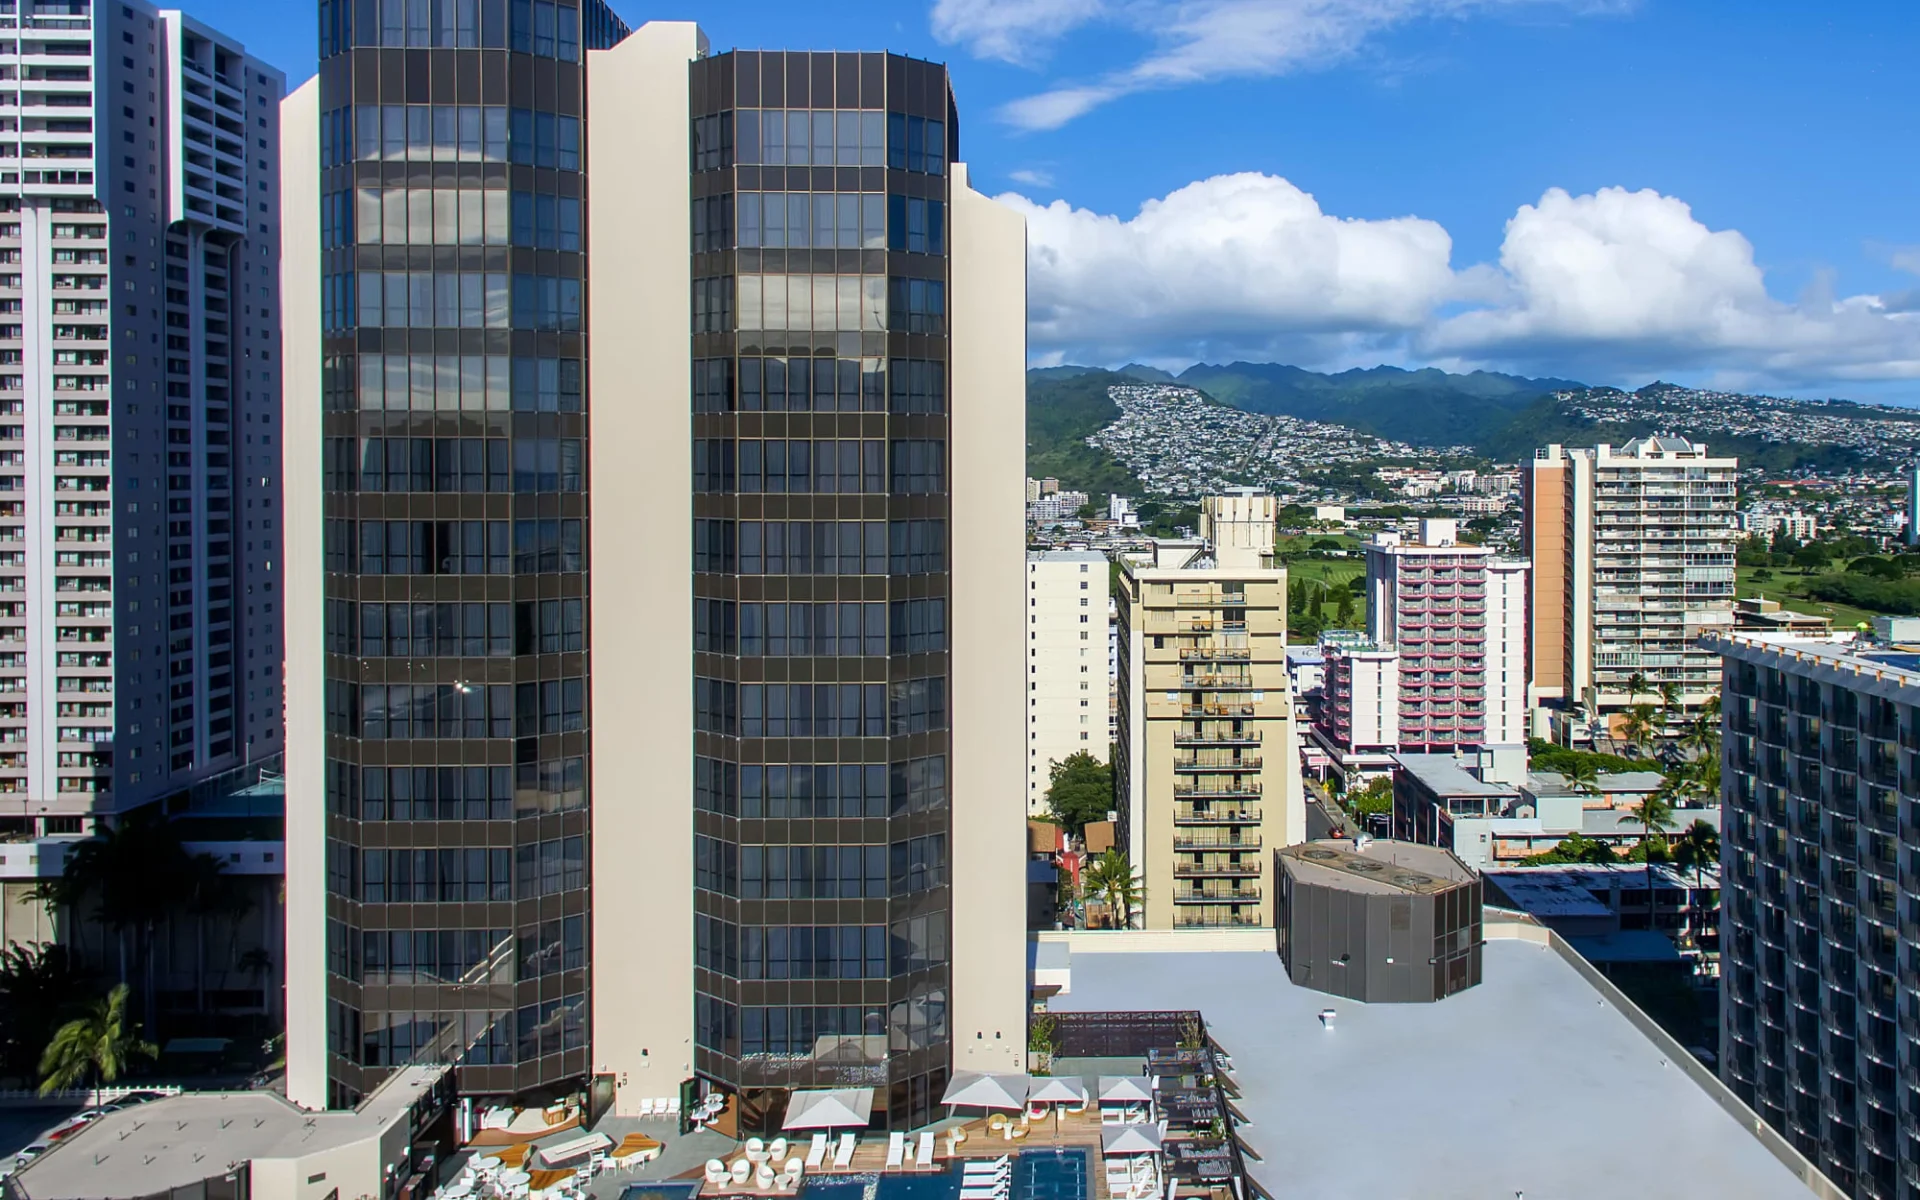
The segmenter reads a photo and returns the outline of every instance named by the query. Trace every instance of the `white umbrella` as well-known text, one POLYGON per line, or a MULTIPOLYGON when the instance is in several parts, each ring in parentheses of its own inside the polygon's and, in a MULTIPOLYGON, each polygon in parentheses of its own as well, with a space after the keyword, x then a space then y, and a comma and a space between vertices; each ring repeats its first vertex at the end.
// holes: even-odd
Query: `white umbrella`
POLYGON ((942 1105, 973 1107, 989 1109, 1023 1109, 1033 1078, 1023 1074, 996 1074, 973 1072, 959 1072, 952 1077, 941 1101, 942 1105))
POLYGON ((1151 1100, 1151 1093, 1139 1077, 1130 1076, 1112 1077, 1103 1076, 1098 1079, 1098 1098, 1103 1103, 1123 1103, 1146 1102, 1151 1100))
POLYGON ((1104 1128, 1102 1132, 1103 1153, 1117 1155, 1151 1153, 1161 1149, 1161 1133, 1156 1125, 1124 1125, 1104 1128))
POLYGON ((864 1127, 870 1123, 873 1100, 873 1088, 806 1090, 794 1092, 789 1100, 783 1129, 792 1130, 855 1126, 864 1127))
POLYGON ((1087 1096, 1087 1090, 1082 1077, 1050 1077, 1034 1080, 1035 1086, 1028 1093, 1027 1100, 1034 1102, 1063 1103, 1075 1103, 1084 1102, 1087 1096))

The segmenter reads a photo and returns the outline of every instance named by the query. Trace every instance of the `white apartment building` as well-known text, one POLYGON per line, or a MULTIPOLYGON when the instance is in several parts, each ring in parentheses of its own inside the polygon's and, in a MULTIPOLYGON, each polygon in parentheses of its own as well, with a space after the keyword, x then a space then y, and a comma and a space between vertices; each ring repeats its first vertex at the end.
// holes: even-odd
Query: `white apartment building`
POLYGON ((20 0, 0 7, 0 94, 10 115, 0 119, 0 487, 0 793, 12 800, 0 822, 18 838, 91 833, 96 816, 126 811, 280 747, 282 661, 275 565, 279 558, 278 111, 284 79, 233 40, 178 12, 117 0, 20 0))
POLYGON ((1605 718, 1647 699, 1664 683, 1676 686, 1685 707, 1703 705, 1720 686, 1719 656, 1699 648, 1700 637, 1732 628, 1735 581, 1737 459, 1712 457, 1706 446, 1680 437, 1658 436, 1584 449, 1550 445, 1538 451, 1529 471, 1525 537, 1535 568, 1529 619, 1534 641, 1531 668, 1539 692, 1583 709, 1590 718, 1605 718))
POLYGON ((1103 553, 1089 550, 1030 552, 1026 558, 1028 695, 1027 699, 1028 811, 1044 813, 1052 764, 1083 750, 1104 761, 1109 753, 1111 620, 1107 560, 1103 553))
POLYGON ((1487 745, 1525 746, 1530 699, 1526 663, 1528 639, 1527 604, 1531 565, 1525 560, 1495 557, 1487 561, 1486 588, 1487 595, 1486 720, 1487 745))

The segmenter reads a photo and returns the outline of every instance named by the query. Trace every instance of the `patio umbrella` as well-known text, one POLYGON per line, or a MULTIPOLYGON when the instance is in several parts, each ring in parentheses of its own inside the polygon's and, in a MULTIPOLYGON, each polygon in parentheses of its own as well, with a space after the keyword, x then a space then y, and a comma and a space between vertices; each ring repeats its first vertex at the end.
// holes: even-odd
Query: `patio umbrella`
POLYGON ((1032 1084, 1032 1077, 1022 1074, 997 1074, 974 1072, 958 1072, 953 1075, 941 1101, 942 1105, 1017 1110, 1023 1108, 1032 1084))
POLYGON ((785 1130, 816 1129, 850 1126, 864 1127, 870 1122, 874 1091, 870 1088, 853 1089, 809 1090, 795 1091, 790 1098, 783 1126, 785 1130))
POLYGON ((1073 1076, 1036 1079, 1027 1097, 1028 1101, 1054 1103, 1083 1102, 1087 1096, 1087 1089, 1083 1078, 1073 1076))
POLYGON ((1102 1132, 1103 1153, 1117 1155, 1152 1153, 1161 1149, 1161 1134, 1156 1125, 1125 1125, 1105 1128, 1102 1132))
POLYGON ((1102 1076, 1098 1081, 1098 1098, 1103 1103, 1122 1103, 1149 1102, 1152 1098, 1149 1090, 1137 1076, 1107 1077, 1102 1076))

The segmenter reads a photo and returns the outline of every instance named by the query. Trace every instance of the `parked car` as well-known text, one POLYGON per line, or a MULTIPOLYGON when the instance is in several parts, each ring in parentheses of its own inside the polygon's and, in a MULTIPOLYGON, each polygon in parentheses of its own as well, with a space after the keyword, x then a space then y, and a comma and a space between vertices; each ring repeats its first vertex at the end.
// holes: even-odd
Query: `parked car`
POLYGON ((44 1140, 38 1140, 22 1148, 16 1155, 14 1160, 16 1168, 23 1167, 52 1148, 51 1142, 44 1140))
POLYGON ((166 1098, 165 1094, 152 1091, 134 1091, 123 1095, 115 1102, 122 1107, 135 1105, 166 1098))
POLYGON ((101 1115, 96 1111, 87 1111, 76 1114, 47 1132, 44 1139, 51 1143, 58 1143, 85 1127, 101 1115))

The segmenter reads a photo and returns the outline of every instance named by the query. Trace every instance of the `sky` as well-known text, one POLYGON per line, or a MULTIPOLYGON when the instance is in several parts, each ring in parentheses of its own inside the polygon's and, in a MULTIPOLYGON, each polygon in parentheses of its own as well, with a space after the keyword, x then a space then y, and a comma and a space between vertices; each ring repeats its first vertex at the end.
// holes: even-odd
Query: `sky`
MULTIPOLYGON (((614 0, 627 20, 698 19, 716 48, 886 49, 949 62, 961 115, 961 148, 976 186, 1023 210, 1029 223, 1030 357, 1036 363, 1281 361, 1324 370, 1381 364, 1500 370, 1632 387, 1658 378, 1697 385, 1920 404, 1920 70, 1920 6, 1906 0, 996 0, 734 0, 714 6, 656 7, 614 0)), ((208 0, 191 10, 301 80, 313 71, 313 22, 287 19, 311 4, 208 0)))

